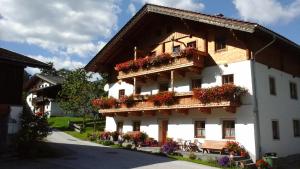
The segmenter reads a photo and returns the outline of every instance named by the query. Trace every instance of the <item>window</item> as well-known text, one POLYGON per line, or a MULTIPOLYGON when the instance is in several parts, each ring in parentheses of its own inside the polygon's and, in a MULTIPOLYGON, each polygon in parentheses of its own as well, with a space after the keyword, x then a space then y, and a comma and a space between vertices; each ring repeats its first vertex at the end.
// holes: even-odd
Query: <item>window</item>
POLYGON ((294 135, 294 137, 300 137, 300 120, 293 120, 294 135))
POLYGON ((273 120, 272 123, 272 127, 273 139, 276 140, 280 139, 279 132, 279 122, 277 120, 273 120))
POLYGON ((160 84, 159 87, 159 92, 168 91, 169 86, 168 83, 162 83, 164 84, 160 84))
POLYGON ((141 125, 140 121, 136 121, 134 122, 133 123, 133 131, 140 131, 140 123, 141 125))
POLYGON ((234 75, 232 74, 228 74, 230 75, 223 75, 222 78, 222 84, 233 84, 234 82, 234 75))
POLYGON ((269 84, 270 94, 272 95, 276 95, 276 89, 275 78, 273 77, 269 77, 269 84))
POLYGON ((234 139, 235 137, 235 121, 233 120, 226 120, 224 121, 223 122, 223 139, 234 139))
POLYGON ((297 101, 298 98, 297 87, 296 83, 290 82, 290 95, 292 99, 296 99, 297 101))
POLYGON ((173 48, 173 52, 175 53, 179 53, 180 51, 180 45, 175 46, 173 48))
POLYGON ((205 121, 195 121, 194 125, 195 137, 196 138, 205 138, 205 121))
POLYGON ((192 42, 187 43, 187 47, 193 48, 197 48, 196 45, 196 41, 192 41, 192 42))
POLYGON ((119 99, 124 96, 125 96, 125 91, 126 90, 122 89, 120 90, 119 91, 119 99))
POLYGON ((217 51, 226 49, 226 38, 224 37, 217 37, 215 40, 215 51, 217 51))
POLYGON ((197 88, 201 88, 202 82, 202 80, 200 79, 192 79, 192 89, 197 88))
POLYGON ((135 94, 140 94, 141 92, 141 87, 136 87, 135 92, 135 94))
POLYGON ((117 122, 117 132, 119 133, 123 133, 123 122, 117 122))

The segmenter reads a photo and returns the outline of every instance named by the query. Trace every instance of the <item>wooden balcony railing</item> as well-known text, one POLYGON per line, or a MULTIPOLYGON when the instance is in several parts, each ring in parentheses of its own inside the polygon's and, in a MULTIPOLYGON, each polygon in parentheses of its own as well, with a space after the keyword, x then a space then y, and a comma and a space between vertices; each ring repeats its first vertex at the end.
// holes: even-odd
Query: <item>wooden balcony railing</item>
POLYGON ((117 78, 120 80, 130 78, 152 74, 168 71, 180 69, 184 69, 194 71, 201 71, 204 66, 204 56, 206 56, 206 54, 202 52, 198 51, 197 50, 198 53, 192 57, 186 58, 188 57, 181 57, 181 53, 174 53, 172 54, 172 58, 173 58, 169 63, 158 66, 151 66, 147 68, 140 68, 136 70, 127 72, 119 71, 118 74, 117 78))
POLYGON ((160 106, 155 106, 153 102, 148 101, 147 97, 146 97, 142 99, 136 98, 135 100, 135 104, 134 104, 130 107, 126 107, 126 105, 121 105, 117 108, 104 109, 100 109, 99 112, 107 116, 117 116, 115 115, 126 116, 131 114, 134 115, 139 115, 146 114, 165 113, 170 114, 172 110, 175 110, 180 113, 184 113, 187 114, 189 109, 198 109, 202 112, 206 113, 210 113, 212 108, 223 108, 227 111, 234 113, 236 108, 240 105, 239 104, 235 102, 231 101, 224 101, 216 103, 209 103, 205 104, 201 103, 198 99, 194 98, 192 92, 188 92, 184 93, 177 93, 175 94, 176 100, 177 100, 175 104, 168 106, 164 105, 160 106))

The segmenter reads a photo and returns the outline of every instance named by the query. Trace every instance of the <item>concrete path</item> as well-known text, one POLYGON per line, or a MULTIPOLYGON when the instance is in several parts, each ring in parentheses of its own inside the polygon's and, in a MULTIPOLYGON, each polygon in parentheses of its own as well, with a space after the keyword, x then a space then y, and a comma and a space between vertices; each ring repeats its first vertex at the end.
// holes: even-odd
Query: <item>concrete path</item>
POLYGON ((98 144, 80 140, 73 137, 62 132, 58 131, 54 131, 47 139, 52 146, 54 146, 60 150, 65 152, 64 156, 57 158, 48 159, 28 160, 18 160, 16 159, 0 161, 0 169, 216 169, 216 168, 188 162, 182 161, 178 161, 174 160, 164 157, 148 154, 126 150, 118 149, 102 146, 98 144))

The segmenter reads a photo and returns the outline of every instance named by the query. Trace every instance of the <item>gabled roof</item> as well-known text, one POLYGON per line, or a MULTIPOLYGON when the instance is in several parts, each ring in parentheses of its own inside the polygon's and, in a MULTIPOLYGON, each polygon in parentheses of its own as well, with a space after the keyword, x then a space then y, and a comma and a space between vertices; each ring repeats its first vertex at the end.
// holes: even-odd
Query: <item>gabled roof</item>
POLYGON ((118 41, 123 39, 123 38, 130 29, 134 27, 136 23, 149 13, 153 13, 168 16, 189 20, 216 26, 240 31, 249 33, 253 33, 257 31, 260 31, 267 34, 274 36, 288 44, 300 49, 299 45, 276 33, 256 23, 248 22, 235 19, 228 18, 221 16, 213 15, 209 15, 201 13, 184 10, 167 7, 160 6, 151 4, 145 4, 125 25, 96 55, 85 67, 86 70, 91 71, 95 71, 96 63, 98 58, 100 58, 108 52, 118 41))
POLYGON ((43 80, 51 84, 52 85, 59 85, 63 84, 63 83, 65 79, 63 77, 59 76, 50 75, 42 74, 36 74, 30 78, 28 82, 24 85, 24 90, 28 91, 29 90, 40 80, 43 80))
POLYGON ((3 48, 0 48, 0 62, 10 63, 15 64, 21 65, 25 67, 27 66, 32 67, 46 68, 50 68, 51 66, 42 62, 39 61, 23 55, 3 48))

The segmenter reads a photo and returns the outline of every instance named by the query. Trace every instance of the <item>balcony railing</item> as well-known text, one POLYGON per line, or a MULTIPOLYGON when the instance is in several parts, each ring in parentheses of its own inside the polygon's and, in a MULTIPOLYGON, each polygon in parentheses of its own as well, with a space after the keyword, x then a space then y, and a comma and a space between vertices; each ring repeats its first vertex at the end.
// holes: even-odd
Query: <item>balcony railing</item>
POLYGON ((134 63, 139 61, 144 62, 148 62, 150 63, 146 66, 138 66, 137 65, 135 69, 129 69, 125 71, 118 71, 118 79, 124 79, 152 74, 168 71, 180 69, 186 69, 191 68, 189 69, 193 71, 196 70, 201 71, 201 70, 204 66, 204 58, 207 54, 198 50, 194 49, 186 49, 186 51, 182 51, 178 53, 175 53, 171 54, 169 59, 164 55, 168 55, 166 54, 162 54, 163 59, 167 59, 162 64, 154 65, 156 64, 151 65, 152 62, 151 59, 153 60, 158 58, 159 60, 160 55, 154 57, 144 58, 140 59, 142 60, 134 61, 136 60, 129 61, 116 65, 116 68, 118 65, 125 64, 135 64, 139 65, 139 63, 134 63), (188 50, 189 50, 190 53, 186 54, 188 50))
POLYGON ((193 97, 193 93, 191 92, 187 92, 183 93, 177 93, 175 94, 176 102, 172 105, 165 105, 157 106, 152 102, 150 102, 148 96, 143 96, 135 97, 134 100, 134 104, 131 105, 133 106, 126 106, 125 104, 121 104, 117 107, 115 107, 104 109, 100 109, 99 112, 107 116, 116 116, 114 115, 126 116, 129 114, 135 115, 148 114, 152 114, 157 112, 160 113, 170 113, 171 110, 175 110, 180 113, 188 113, 189 108, 190 109, 198 109, 203 112, 206 113, 210 113, 212 108, 223 108, 227 111, 234 113, 235 112, 235 108, 239 106, 239 103, 234 101, 229 101, 231 100, 226 101, 206 103, 201 103, 198 99, 193 97))

